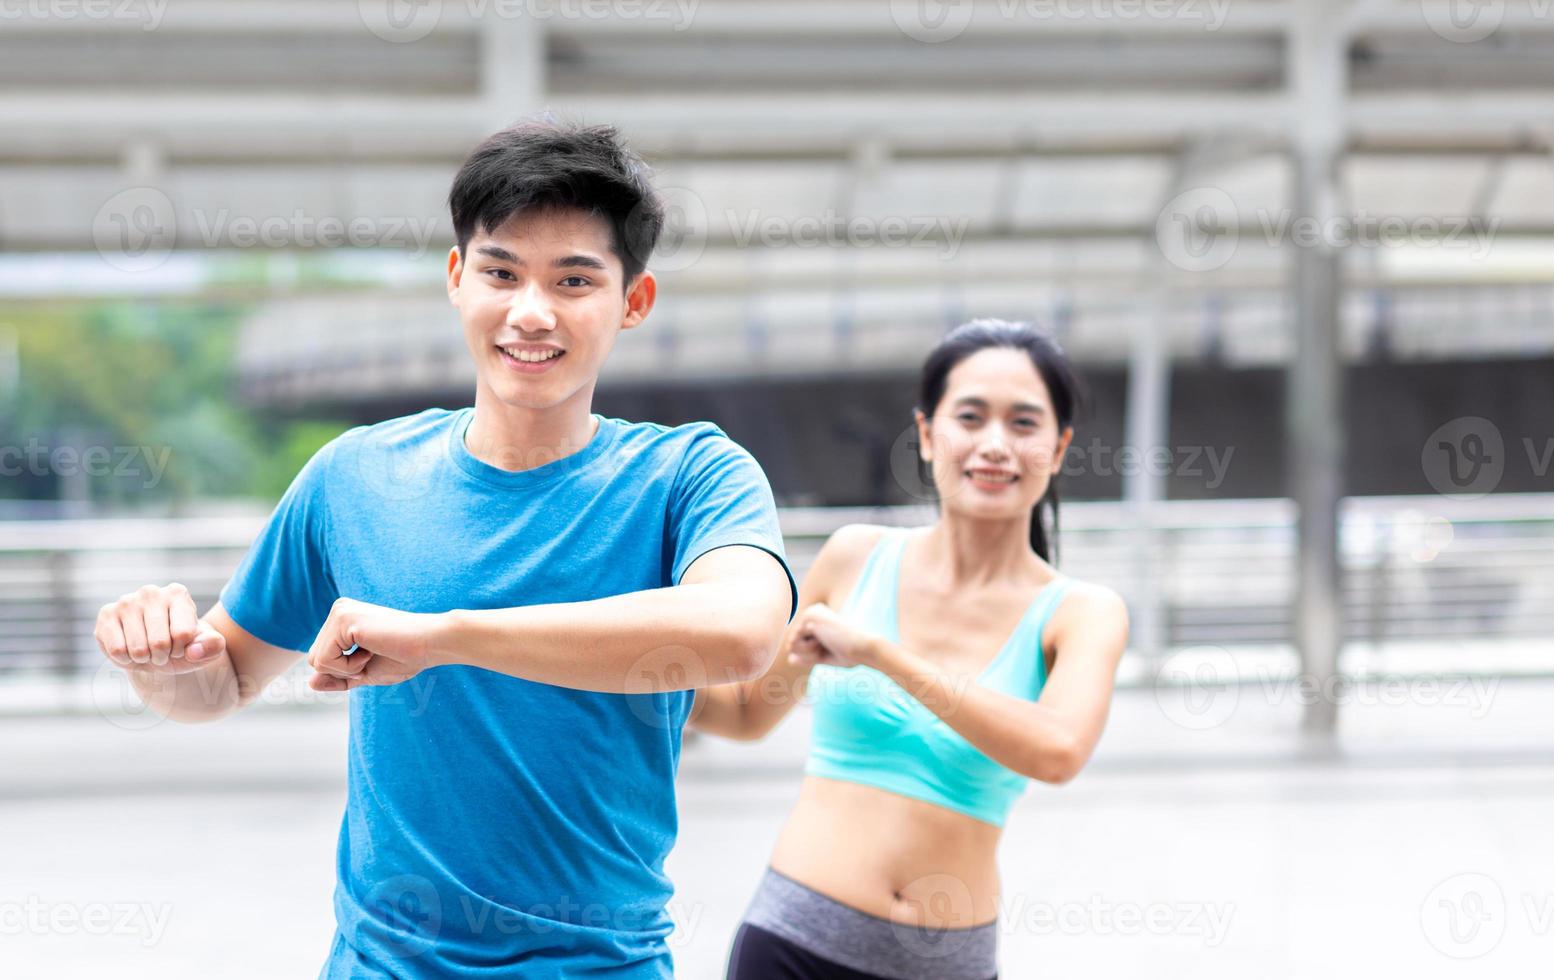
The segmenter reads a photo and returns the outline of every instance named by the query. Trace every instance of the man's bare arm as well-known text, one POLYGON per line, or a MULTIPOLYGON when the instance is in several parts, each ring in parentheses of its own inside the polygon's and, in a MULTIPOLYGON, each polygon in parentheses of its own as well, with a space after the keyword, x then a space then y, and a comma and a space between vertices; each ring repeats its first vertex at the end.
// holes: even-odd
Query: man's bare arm
POLYGON ((397 684, 423 669, 444 665, 474 666, 538 682, 591 691, 630 693, 685 690, 760 676, 772 661, 792 607, 793 595, 786 571, 772 554, 754 546, 734 545, 714 549, 693 562, 678 585, 586 601, 428 614, 406 613, 346 600, 336 604, 308 659, 318 674, 311 683, 318 690, 342 690, 366 684, 397 684), (355 644, 359 653, 343 654, 355 644))
MULTIPOLYGON (((812 664, 795 662, 784 653, 801 618, 796 617, 786 630, 781 649, 765 674, 757 679, 698 689, 687 726, 734 740, 759 740, 776 727, 804 695, 812 664)), ((800 611, 815 603, 835 601, 844 582, 850 583, 885 530, 873 525, 846 525, 832 534, 819 552, 801 584, 798 605, 800 611)))
POLYGON ((269 683, 296 663, 299 654, 265 643, 236 624, 218 602, 200 619, 190 593, 179 583, 162 587, 147 585, 100 609, 94 635, 105 656, 125 670, 138 695, 151 710, 171 720, 187 723, 209 722, 226 716, 253 702, 269 683))

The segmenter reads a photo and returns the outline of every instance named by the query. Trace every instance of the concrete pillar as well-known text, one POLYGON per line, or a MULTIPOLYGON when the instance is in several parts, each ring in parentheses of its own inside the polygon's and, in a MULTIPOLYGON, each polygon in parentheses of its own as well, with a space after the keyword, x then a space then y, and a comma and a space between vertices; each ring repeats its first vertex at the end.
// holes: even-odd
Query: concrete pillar
MULTIPOLYGON (((1287 375, 1286 425, 1290 484, 1298 513, 1294 636, 1303 672, 1324 692, 1333 692, 1342 641, 1342 576, 1338 540, 1344 470, 1343 375, 1340 353, 1342 251, 1330 237, 1320 234, 1318 243, 1294 246, 1292 273, 1294 352, 1287 375)), ((1340 0, 1305 0, 1296 6, 1290 38, 1290 87, 1297 118, 1293 144, 1295 220, 1314 219, 1328 229, 1340 213, 1340 166, 1345 146, 1346 39, 1339 26, 1347 4, 1340 0)), ((1303 726, 1312 733, 1332 734, 1337 724, 1336 703, 1324 696, 1309 704, 1303 726)))

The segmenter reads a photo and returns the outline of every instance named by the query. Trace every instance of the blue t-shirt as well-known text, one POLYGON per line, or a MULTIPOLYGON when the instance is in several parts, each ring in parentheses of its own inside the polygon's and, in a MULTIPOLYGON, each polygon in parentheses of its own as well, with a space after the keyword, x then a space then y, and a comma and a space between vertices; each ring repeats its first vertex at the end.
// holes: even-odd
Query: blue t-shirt
MULTIPOLYGON (((673 888, 662 867, 678 832, 674 783, 691 692, 609 694, 562 688, 459 664, 429 669, 400 685, 358 688, 349 694, 348 798, 339 839, 335 901, 337 933, 324 976, 671 978, 668 904, 673 888)), ((434 410, 345 432, 305 465, 220 597, 235 622, 269 644, 308 650, 338 596, 419 613, 580 601, 675 585, 698 556, 724 545, 753 545, 786 563, 770 487, 754 458, 709 422, 672 427, 602 417, 588 445, 566 457, 512 473, 471 456, 463 437, 474 410, 434 410)))

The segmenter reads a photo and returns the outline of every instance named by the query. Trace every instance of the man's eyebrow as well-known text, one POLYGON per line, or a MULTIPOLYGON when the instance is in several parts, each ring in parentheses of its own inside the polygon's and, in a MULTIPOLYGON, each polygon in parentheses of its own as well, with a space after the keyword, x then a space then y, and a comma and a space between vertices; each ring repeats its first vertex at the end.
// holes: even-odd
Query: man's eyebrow
POLYGON ((498 260, 518 265, 524 264, 520 258, 506 249, 496 245, 482 245, 475 250, 477 254, 485 255, 498 260))
POLYGON ((575 254, 558 259, 553 265, 558 268, 585 268, 603 271, 607 271, 607 266, 603 261, 591 255, 575 254))
MULTIPOLYGON (((583 254, 573 254, 555 260, 552 264, 554 268, 584 268, 607 272, 608 267, 604 262, 595 256, 583 254)), ((525 264, 522 259, 510 251, 498 245, 488 244, 475 249, 476 254, 484 255, 497 260, 521 266, 525 264)))

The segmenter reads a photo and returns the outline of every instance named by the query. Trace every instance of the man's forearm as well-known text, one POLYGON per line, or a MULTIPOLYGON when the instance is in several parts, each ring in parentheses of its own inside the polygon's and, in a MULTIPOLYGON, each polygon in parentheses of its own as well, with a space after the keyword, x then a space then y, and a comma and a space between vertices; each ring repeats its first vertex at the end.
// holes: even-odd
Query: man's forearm
POLYGON ((443 615, 430 644, 433 663, 473 665, 533 681, 584 690, 627 694, 690 689, 758 677, 770 662, 782 630, 764 627, 770 615, 765 603, 748 595, 750 589, 718 583, 694 583, 579 602, 486 610, 457 610, 443 615))
POLYGON ((230 656, 224 651, 220 656, 196 670, 178 674, 159 673, 148 670, 130 669, 126 671, 136 692, 149 709, 170 720, 190 724, 217 720, 235 712, 241 706, 240 687, 230 656))

